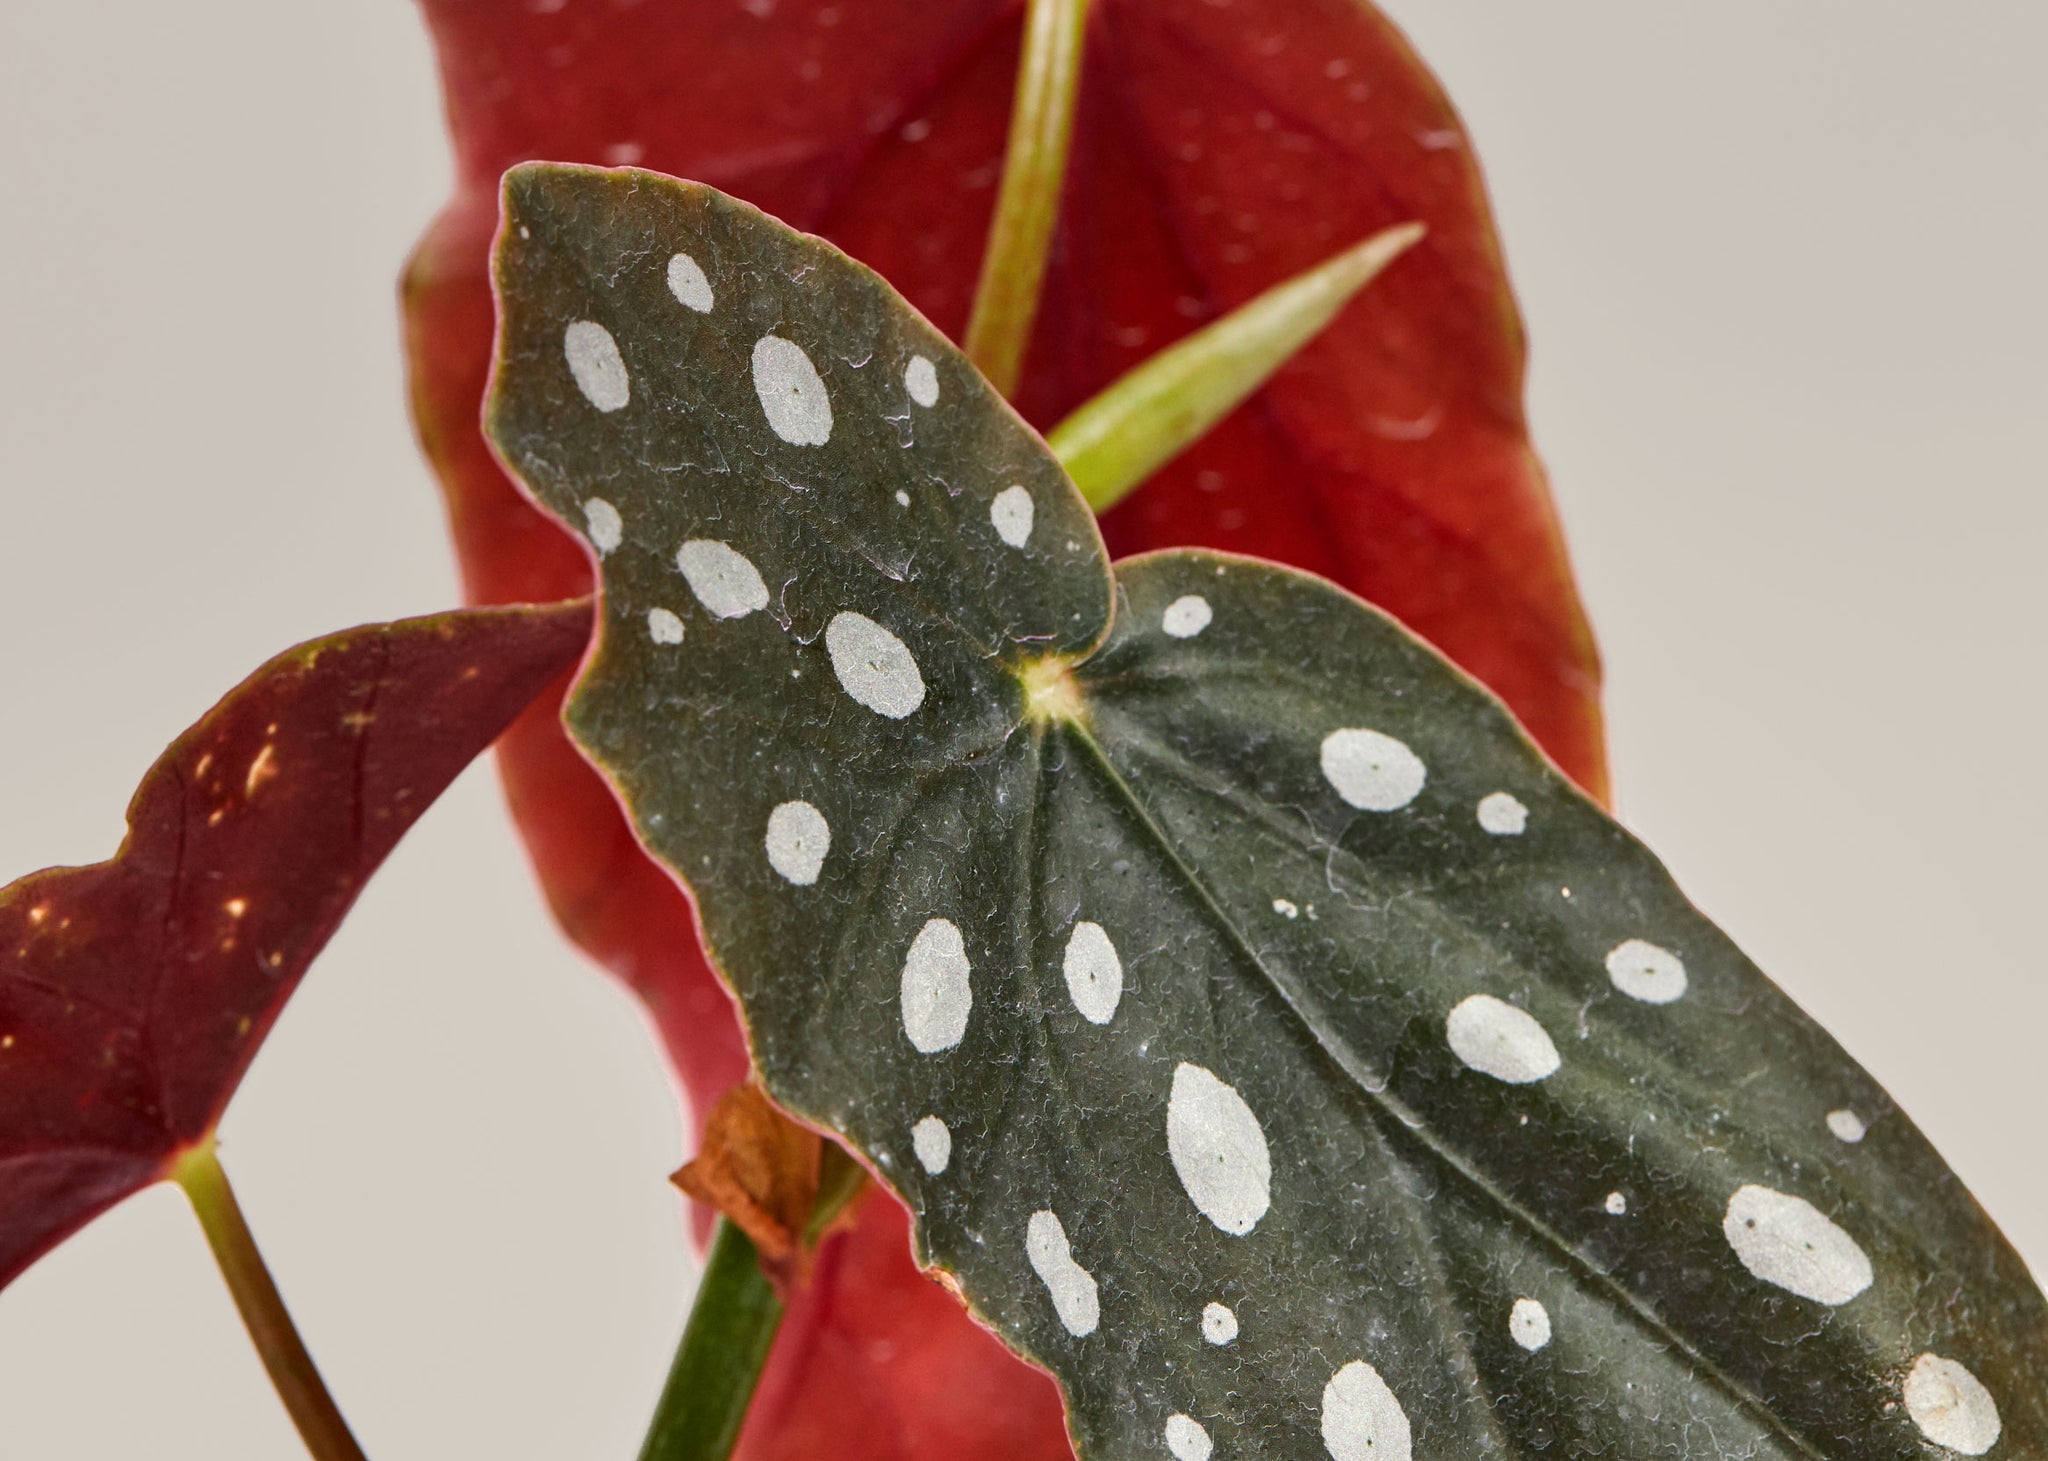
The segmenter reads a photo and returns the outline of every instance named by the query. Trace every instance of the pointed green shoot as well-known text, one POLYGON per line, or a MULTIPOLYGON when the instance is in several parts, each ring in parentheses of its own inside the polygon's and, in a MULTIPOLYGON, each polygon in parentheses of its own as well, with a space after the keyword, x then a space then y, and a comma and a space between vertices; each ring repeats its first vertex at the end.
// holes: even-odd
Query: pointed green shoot
POLYGON ((1425 225, 1413 222, 1389 228, 1272 288, 1132 370, 1072 413, 1051 432, 1047 441, 1093 509, 1102 513, 1215 426, 1322 330, 1365 285, 1424 236, 1425 225))
POLYGON ((965 340, 965 352, 1003 395, 1013 395, 1038 306, 1068 158, 1079 82, 1089 0, 1031 0, 1003 175, 965 340))

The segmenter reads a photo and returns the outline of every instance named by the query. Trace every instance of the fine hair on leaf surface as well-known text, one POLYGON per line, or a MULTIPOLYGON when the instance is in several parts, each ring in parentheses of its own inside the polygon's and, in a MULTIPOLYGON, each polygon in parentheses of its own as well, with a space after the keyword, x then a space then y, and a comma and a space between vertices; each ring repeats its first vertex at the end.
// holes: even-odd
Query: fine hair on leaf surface
POLYGON ((1241 557, 1180 550, 1109 564, 1089 513, 1042 443, 929 325, 865 268, 713 190, 638 171, 536 166, 509 173, 496 267, 503 316, 487 429, 508 468, 592 547, 604 579, 599 642, 567 709, 570 730, 619 793, 645 846, 689 885, 772 1096, 857 1147, 915 1214, 919 1247, 1002 1337, 1059 1379, 1082 1455, 1321 1457, 1695 1455, 1702 1429, 1725 1455, 1866 1458, 2048 1445, 2048 1310, 2016 1256, 1886 1094, 1686 901, 1654 858, 1550 766, 1497 701, 1397 624, 1322 580, 1241 557))
MULTIPOLYGON (((1094 0, 1055 242, 1015 405, 1044 432, 1171 346, 1355 243, 1416 219, 1429 234, 1257 393, 1102 519, 1114 553, 1197 544, 1311 568, 1388 609, 1497 691, 1579 785, 1605 788, 1599 665, 1523 406, 1524 338, 1470 133, 1407 37, 1370 3, 1245 0, 1224 8, 1175 0, 1094 0)), ((613 164, 626 137, 645 167, 712 183, 830 241, 884 276, 949 338, 964 338, 1012 125, 1026 13, 1014 0, 927 0, 849 5, 541 7, 501 0, 425 0, 455 145, 455 187, 407 266, 405 303, 413 414, 444 495, 467 596, 480 603, 562 597, 587 589, 591 567, 575 541, 514 488, 479 429, 494 322, 488 271, 503 170, 530 158, 613 164)), ((1072 1461, 1057 1392, 916 1271, 893 1193, 858 1202, 810 1286, 796 1293, 736 1455, 744 1461, 805 1461, 827 1449, 916 1461, 999 1454, 1015 1461, 1072 1461)), ((562 930, 595 962, 631 986, 657 1024, 697 1123, 749 1069, 743 1038, 700 948, 690 902, 640 848, 607 788, 574 751, 550 705, 524 715, 497 756, 513 814, 562 930)))

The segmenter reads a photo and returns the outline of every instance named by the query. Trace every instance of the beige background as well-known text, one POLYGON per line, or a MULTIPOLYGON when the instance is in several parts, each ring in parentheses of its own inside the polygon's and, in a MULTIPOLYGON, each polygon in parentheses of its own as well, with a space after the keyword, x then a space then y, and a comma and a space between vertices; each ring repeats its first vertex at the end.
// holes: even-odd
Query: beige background
MULTIPOLYGON (((1400 0, 1392 6, 1460 99, 1488 165, 1535 342, 1533 410, 1607 657, 1621 807, 1701 903, 1892 1088, 2033 1260, 2048 1269, 2044 1064, 2042 677, 2048 353, 2048 108, 2038 83, 2048 12, 2029 0, 1929 7, 1892 0, 1400 0)), ((129 0, 87 5, 0 5, 0 484, 7 510, 0 615, 11 690, 0 703, 0 878, 110 852, 133 781, 165 742, 270 652, 324 630, 448 605, 455 594, 435 496, 413 451, 401 398, 393 278, 449 177, 427 45, 408 5, 129 0)), ((681 1319, 689 1270, 665 1176, 680 1156, 680 1129, 653 1044, 628 1002, 564 951, 538 909, 487 778, 472 771, 402 847, 288 1012, 226 1121, 224 1149, 262 1242, 336 1391, 375 1458, 629 1458, 681 1319)), ((296 1447, 177 1196, 161 1189, 120 1208, 0 1296, 0 1454, 47 1459, 289 1457, 296 1447)))

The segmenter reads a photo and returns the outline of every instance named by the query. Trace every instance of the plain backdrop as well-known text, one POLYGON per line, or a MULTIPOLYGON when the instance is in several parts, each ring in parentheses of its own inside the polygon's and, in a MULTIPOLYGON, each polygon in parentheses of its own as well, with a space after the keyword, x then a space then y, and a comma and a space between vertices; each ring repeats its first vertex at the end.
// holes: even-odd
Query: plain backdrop
MULTIPOLYGON (((2048 105, 2038 81, 2048 10, 2033 0, 1928 6, 1895 0, 1396 0, 1391 7, 1450 86, 1486 162, 1534 344, 1532 412, 1606 657, 1620 807, 1698 902, 1894 1091, 2032 1261, 2048 1270, 2042 749, 2048 478, 2048 105)), ((111 853, 134 782, 164 744, 273 651, 338 626, 446 607, 456 595, 436 494, 413 448, 402 395, 394 278, 450 178, 430 57, 419 19, 401 0, 312 5, 233 0, 59 4, 0 4, 0 623, 0 878, 111 853)), ((375 1458, 630 1458, 685 1310, 691 1270, 668 1174, 682 1146, 660 1056, 628 1000, 567 952, 542 913, 487 773, 473 768, 398 850, 293 1002, 226 1119, 222 1148, 267 1257, 356 1431, 375 1458)), ((43 1460, 289 1458, 297 1449, 179 1196, 161 1188, 111 1213, 0 1296, 0 1453, 43 1460)))

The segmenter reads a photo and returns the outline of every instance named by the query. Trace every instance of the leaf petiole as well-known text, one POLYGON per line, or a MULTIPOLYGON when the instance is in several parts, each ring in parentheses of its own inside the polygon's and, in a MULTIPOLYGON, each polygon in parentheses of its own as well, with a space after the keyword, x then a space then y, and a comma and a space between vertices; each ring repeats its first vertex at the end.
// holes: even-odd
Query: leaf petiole
POLYGON ((1105 511, 1226 416, 1330 323, 1354 295, 1425 234, 1422 223, 1408 223, 1387 229, 1271 288, 1122 376, 1059 423, 1046 440, 1094 510, 1105 511))
POLYGON ((784 1305, 761 1268, 754 1242, 734 1222, 720 1217, 686 1326, 640 1454, 640 1461, 724 1461, 735 1445, 784 1312, 784 1305))
POLYGON ((276 1390, 315 1461, 364 1461, 364 1455, 325 1385, 301 1339, 257 1247, 210 1135, 185 1151, 169 1172, 191 1203, 253 1343, 276 1390))
POLYGON ((1079 89, 1088 0, 1031 0, 1000 189, 980 272, 964 344, 965 353, 1004 396, 1013 395, 1039 303, 1052 232, 1057 219, 1079 89))

